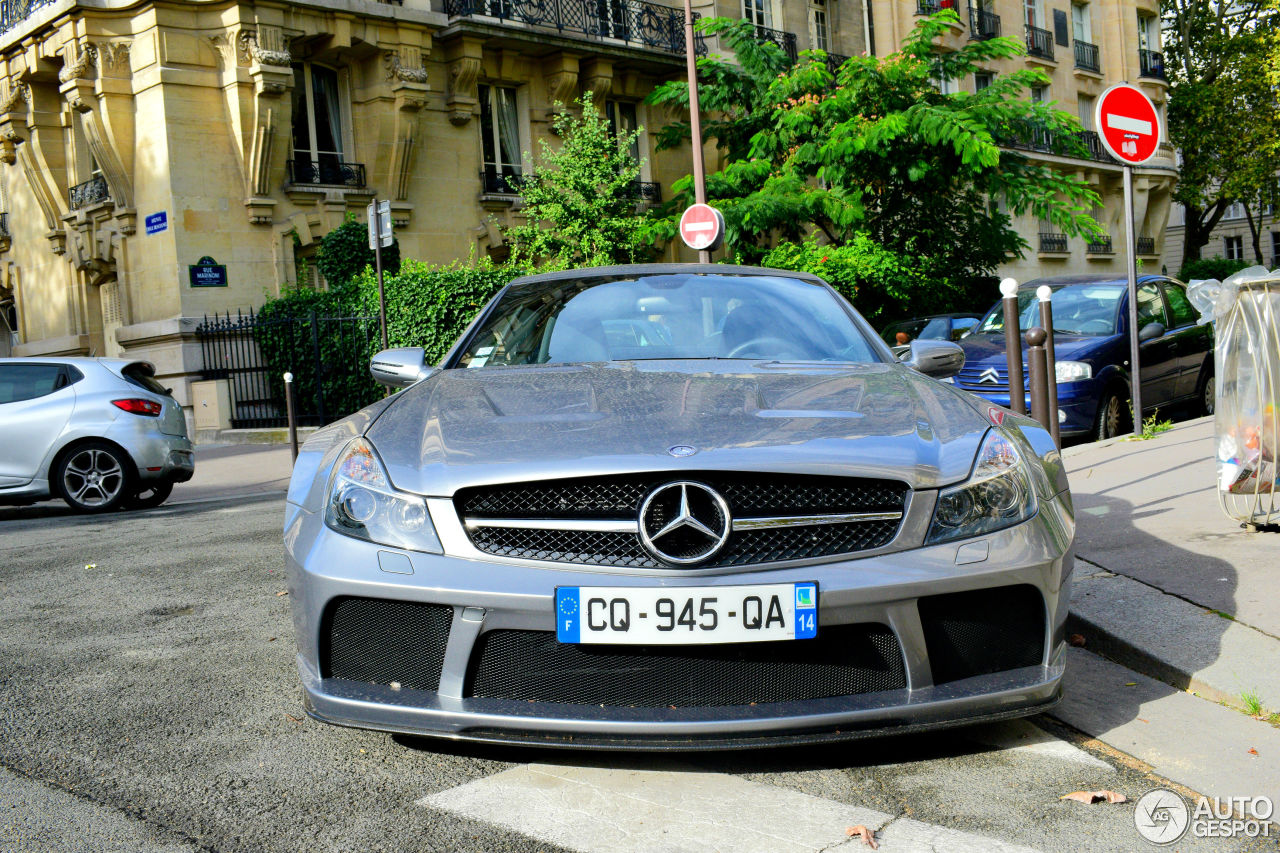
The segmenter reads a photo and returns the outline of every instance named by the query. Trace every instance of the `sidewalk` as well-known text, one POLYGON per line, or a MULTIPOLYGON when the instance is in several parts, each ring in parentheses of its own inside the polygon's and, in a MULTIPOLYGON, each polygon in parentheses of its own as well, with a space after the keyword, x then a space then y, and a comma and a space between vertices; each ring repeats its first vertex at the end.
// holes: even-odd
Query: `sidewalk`
POLYGON ((166 506, 196 501, 273 494, 283 495, 287 490, 292 468, 291 448, 286 444, 247 445, 199 445, 195 445, 196 473, 190 481, 176 485, 166 506))

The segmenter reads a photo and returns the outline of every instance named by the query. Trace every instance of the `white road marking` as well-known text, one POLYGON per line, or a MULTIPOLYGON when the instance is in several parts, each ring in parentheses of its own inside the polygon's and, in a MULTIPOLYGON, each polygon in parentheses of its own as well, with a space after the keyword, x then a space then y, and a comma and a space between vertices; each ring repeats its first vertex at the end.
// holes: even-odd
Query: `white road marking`
POLYGON ((518 767, 423 798, 419 804, 502 826, 539 840, 587 853, 707 853, 712 850, 739 853, 815 853, 837 847, 852 850, 861 843, 845 835, 845 827, 862 824, 876 831, 883 851, 927 851, 939 849, 996 853, 1029 853, 1030 849, 982 836, 903 819, 879 811, 852 806, 727 774, 691 771, 622 769, 539 764, 518 767))
POLYGON ((1106 114, 1106 120, 1109 127, 1124 131, 1128 131, 1145 135, 1151 135, 1153 131, 1151 122, 1115 114, 1106 114))

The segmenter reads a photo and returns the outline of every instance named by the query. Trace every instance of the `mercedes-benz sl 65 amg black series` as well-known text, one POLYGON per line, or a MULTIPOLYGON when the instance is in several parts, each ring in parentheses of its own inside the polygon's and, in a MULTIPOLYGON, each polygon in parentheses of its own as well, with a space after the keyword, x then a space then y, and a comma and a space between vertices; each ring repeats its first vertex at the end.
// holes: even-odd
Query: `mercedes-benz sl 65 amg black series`
POLYGON ((437 368, 415 347, 382 352, 370 366, 375 379, 404 390, 316 433, 302 447, 290 485, 284 532, 300 674, 309 713, 327 722, 389 731, 493 741, 626 748, 709 748, 820 741, 1010 717, 1043 711, 1060 697, 1075 520, 1060 455, 1041 426, 936 380, 960 370, 964 354, 949 342, 916 341, 902 364, 847 302, 820 279, 803 273, 716 265, 645 265, 569 271, 518 278, 492 299, 437 368))

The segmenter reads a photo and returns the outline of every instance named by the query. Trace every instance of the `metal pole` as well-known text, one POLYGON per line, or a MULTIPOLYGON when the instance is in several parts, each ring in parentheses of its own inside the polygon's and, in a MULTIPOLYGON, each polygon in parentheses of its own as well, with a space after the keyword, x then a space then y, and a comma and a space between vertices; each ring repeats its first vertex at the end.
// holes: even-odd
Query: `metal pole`
POLYGON ((1003 296, 1003 305, 1010 402, 1010 409, 1019 414, 1026 414, 1026 408, 1022 362, 1022 340, 1020 332, 1017 294, 1018 288, 1017 280, 1011 278, 1006 278, 1000 282, 1000 289, 1003 296))
POLYGON ((374 243, 375 265, 378 289, 381 342, 382 350, 389 349, 387 327, 381 244, 382 239, 381 218, 378 212, 378 200, 376 196, 372 201, 373 216, 371 226, 376 236, 374 243))
POLYGON ((1048 400, 1051 414, 1049 430, 1056 445, 1061 449, 1060 426, 1058 415, 1058 394, 1056 368, 1056 357, 1054 337, 1054 328, 1051 303, 1052 289, 1045 284, 1036 289, 1040 307, 1041 326, 1046 332, 1045 354, 1048 383, 1048 400))
POLYGON ((285 386, 285 396, 289 438, 292 454, 292 459, 296 462, 299 450, 298 442, 296 412, 294 404, 293 375, 290 371, 283 374, 285 386))
POLYGON ((1141 373, 1137 303, 1136 264, 1133 204, 1132 167, 1125 165, 1123 172, 1125 235, 1126 245, 1126 269, 1128 284, 1128 314, 1131 357, 1130 380, 1133 418, 1133 434, 1140 437, 1142 433, 1141 373))
POLYGON ((1033 327, 1025 333, 1025 339, 1028 345, 1028 367, 1030 378, 1030 393, 1033 418, 1038 421, 1047 429, 1051 429, 1051 422, 1056 422, 1056 418, 1049 408, 1049 400, 1046 352, 1044 346, 1047 335, 1043 328, 1033 327))
MULTIPOLYGON (((695 203, 706 204, 704 163, 697 79, 697 68, 691 0, 684 0, 684 24, 686 57, 689 93, 691 128, 691 146, 695 203)), ((711 253, 707 250, 699 250, 699 263, 711 263, 711 253)))

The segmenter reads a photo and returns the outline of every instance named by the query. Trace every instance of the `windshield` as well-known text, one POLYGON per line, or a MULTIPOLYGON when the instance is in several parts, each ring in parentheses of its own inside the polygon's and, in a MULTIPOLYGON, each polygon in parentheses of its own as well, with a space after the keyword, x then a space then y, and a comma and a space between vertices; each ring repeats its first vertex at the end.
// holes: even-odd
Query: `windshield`
POLYGON ((546 281, 511 288, 472 338, 458 363, 465 367, 669 359, 765 359, 789 361, 880 361, 836 296, 823 286, 785 277, 694 274, 663 274, 615 278, 592 278, 546 281))
MULTIPOLYGON (((1126 291, 1121 285, 1077 284, 1053 289, 1052 302, 1054 329, 1056 335, 1110 336, 1116 333, 1120 301, 1126 291)), ((1040 325, 1039 302, 1033 289, 1026 288, 1018 290, 1019 325, 1023 330, 1040 325)), ((1004 332, 1003 302, 997 302, 974 333, 1004 332)))

